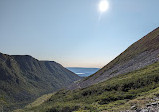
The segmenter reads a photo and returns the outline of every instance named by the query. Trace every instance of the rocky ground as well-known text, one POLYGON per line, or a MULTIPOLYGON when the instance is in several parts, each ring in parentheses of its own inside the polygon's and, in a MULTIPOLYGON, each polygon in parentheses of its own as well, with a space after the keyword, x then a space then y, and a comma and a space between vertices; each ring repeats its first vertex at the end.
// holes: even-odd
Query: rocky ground
POLYGON ((130 110, 122 111, 119 112, 159 112, 159 97, 157 97, 150 100, 153 102, 145 104, 145 107, 144 108, 140 108, 135 105, 132 106, 130 110))

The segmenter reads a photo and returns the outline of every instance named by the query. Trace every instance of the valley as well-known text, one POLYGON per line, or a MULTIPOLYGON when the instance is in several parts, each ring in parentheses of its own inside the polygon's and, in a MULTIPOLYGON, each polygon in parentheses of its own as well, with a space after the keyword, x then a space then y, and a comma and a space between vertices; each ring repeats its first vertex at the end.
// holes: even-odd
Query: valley
POLYGON ((95 73, 87 77, 75 82, 69 86, 65 89, 60 89, 62 90, 56 92, 49 98, 44 102, 37 106, 33 106, 32 108, 27 107, 19 111, 22 112, 28 112, 32 111, 37 112, 112 112, 110 111, 119 112, 129 110, 133 112, 141 111, 145 109, 148 109, 152 111, 156 109, 154 106, 146 107, 147 104, 151 104, 151 102, 153 106, 154 101, 153 99, 159 99, 159 52, 159 27, 141 39, 133 44, 127 49, 117 57, 101 69, 95 73))
POLYGON ((32 108, 26 108, 22 111, 28 112, 32 111, 37 112, 67 112, 76 111, 101 112, 105 110, 109 112, 109 111, 113 111, 118 112, 124 110, 130 110, 132 106, 136 105, 138 109, 143 108, 143 104, 144 105, 153 101, 150 100, 158 96, 159 92, 159 74, 158 76, 159 70, 159 62, 157 62, 142 69, 138 70, 125 74, 119 75, 101 83, 97 84, 94 85, 87 88, 74 90, 72 91, 66 90, 62 90, 57 92, 49 99, 45 102, 39 106, 36 106, 32 108))
POLYGON ((0 0, 0 112, 159 112, 159 13, 156 12, 159 10, 159 0, 0 0))

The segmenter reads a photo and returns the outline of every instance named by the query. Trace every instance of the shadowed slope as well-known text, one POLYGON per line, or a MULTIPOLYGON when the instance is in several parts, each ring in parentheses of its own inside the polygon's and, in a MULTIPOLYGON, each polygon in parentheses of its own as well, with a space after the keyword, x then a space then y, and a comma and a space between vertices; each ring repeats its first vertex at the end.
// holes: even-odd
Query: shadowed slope
POLYGON ((15 107, 15 105, 24 104, 34 100, 34 99, 43 94, 53 92, 70 84, 75 81, 80 79, 80 77, 63 67, 59 64, 55 62, 51 61, 39 61, 36 59, 30 56, 26 55, 22 56, 20 55, 12 55, 14 56, 7 55, 0 53, 0 97, 4 97, 4 99, 8 102, 9 108, 15 107))

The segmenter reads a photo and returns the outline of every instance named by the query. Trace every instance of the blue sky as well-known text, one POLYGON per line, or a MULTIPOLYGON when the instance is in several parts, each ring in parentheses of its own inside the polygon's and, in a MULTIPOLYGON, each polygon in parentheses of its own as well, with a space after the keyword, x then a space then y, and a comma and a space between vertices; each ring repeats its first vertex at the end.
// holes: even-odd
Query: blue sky
POLYGON ((101 67, 105 65, 113 59, 123 51, 130 45, 151 31, 159 26, 159 16, 158 9, 159 11, 158 3, 159 5, 159 0, 108 0, 109 4, 109 10, 103 13, 99 20, 100 13, 98 9, 98 5, 101 0, 0 0, 0 52, 8 54, 19 54, 23 55, 27 54, 32 56, 40 60, 53 60, 60 63, 66 67, 101 67))

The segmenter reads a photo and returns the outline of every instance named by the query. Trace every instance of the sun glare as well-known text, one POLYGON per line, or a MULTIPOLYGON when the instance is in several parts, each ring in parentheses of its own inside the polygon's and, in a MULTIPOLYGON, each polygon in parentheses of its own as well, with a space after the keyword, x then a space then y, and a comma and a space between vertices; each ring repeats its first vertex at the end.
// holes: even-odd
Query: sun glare
POLYGON ((109 4, 107 0, 101 0, 99 4, 99 10, 100 12, 104 12, 108 10, 109 6, 109 4))

